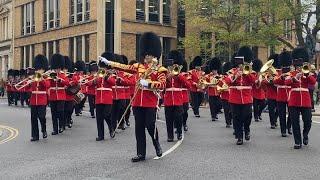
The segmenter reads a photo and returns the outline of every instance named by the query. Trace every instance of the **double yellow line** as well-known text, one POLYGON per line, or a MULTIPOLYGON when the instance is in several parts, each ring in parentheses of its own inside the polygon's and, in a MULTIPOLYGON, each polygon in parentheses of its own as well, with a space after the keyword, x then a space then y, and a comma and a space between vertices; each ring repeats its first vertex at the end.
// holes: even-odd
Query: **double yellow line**
POLYGON ((0 125, 0 128, 4 129, 8 131, 10 132, 8 133, 10 133, 8 137, 0 141, 0 145, 10 141, 14 139, 19 135, 19 131, 17 129, 7 126, 0 125))

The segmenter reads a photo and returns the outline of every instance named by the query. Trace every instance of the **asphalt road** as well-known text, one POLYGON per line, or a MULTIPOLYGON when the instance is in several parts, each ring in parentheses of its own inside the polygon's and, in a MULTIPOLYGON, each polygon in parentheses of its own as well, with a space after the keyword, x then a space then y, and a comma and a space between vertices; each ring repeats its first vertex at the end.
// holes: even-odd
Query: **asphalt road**
MULTIPOLYGON (((232 135, 232 129, 226 129, 223 116, 219 116, 220 120, 216 122, 209 121, 209 109, 201 109, 201 118, 194 118, 190 110, 189 123, 190 131, 186 133, 182 144, 166 156, 158 160, 154 160, 155 152, 150 140, 148 138, 147 151, 147 161, 139 163, 131 163, 130 158, 136 154, 135 147, 134 124, 131 116, 132 127, 116 134, 116 138, 112 140, 108 137, 104 142, 96 142, 96 120, 89 118, 89 114, 85 113, 80 117, 74 117, 74 127, 70 130, 66 130, 62 135, 54 136, 49 135, 48 139, 33 143, 29 141, 30 137, 30 114, 28 108, 14 107, 9 107, 5 104, 5 100, 0 100, 0 125, 12 127, 20 132, 16 138, 0 145, 0 179, 113 179, 215 179, 219 180, 230 179, 256 180, 261 179, 320 179, 320 140, 320 123, 314 123, 310 134, 310 145, 300 150, 293 150, 293 137, 281 138, 279 129, 273 130, 269 128, 267 114, 263 114, 263 122, 252 122, 252 140, 241 146, 235 145, 235 140, 232 135)), ((166 142, 166 134, 165 123, 158 122, 161 144, 164 152, 174 146, 177 142, 170 143, 166 142)), ((48 134, 51 134, 52 127, 49 109, 47 115, 47 126, 48 134)), ((4 135, 0 139, 6 137, 11 132, 4 130, 4 135)), ((159 116, 164 119, 163 110, 159 116)), ((319 116, 313 120, 320 122, 319 116)))

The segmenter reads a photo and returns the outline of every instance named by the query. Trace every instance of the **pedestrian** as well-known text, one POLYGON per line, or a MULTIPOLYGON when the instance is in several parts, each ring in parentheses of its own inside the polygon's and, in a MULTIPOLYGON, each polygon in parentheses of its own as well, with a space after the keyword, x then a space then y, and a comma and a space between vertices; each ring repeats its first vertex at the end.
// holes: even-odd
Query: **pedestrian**
POLYGON ((4 97, 5 91, 5 82, 3 78, 1 78, 0 81, 0 97, 4 97))

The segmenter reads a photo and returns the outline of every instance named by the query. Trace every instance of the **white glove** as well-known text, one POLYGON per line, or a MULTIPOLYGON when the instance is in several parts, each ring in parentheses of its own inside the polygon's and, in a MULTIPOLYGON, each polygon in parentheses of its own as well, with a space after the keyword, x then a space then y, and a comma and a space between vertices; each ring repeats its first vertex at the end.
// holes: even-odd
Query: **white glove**
POLYGON ((147 80, 143 79, 140 80, 140 85, 142 85, 144 87, 148 87, 149 83, 147 80))
POLYGON ((98 58, 100 62, 105 63, 103 64, 110 65, 111 63, 112 62, 103 57, 99 56, 98 58))

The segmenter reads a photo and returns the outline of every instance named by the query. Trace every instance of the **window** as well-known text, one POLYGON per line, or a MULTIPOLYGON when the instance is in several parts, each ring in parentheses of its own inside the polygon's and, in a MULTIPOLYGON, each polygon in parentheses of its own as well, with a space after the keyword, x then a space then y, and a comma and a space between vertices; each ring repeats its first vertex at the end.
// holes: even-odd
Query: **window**
POLYGON ((53 41, 50 42, 49 41, 47 47, 48 45, 48 54, 47 55, 48 59, 52 59, 51 58, 54 53, 54 48, 53 44, 54 46, 53 41))
POLYGON ((84 61, 89 62, 89 58, 90 42, 90 36, 88 35, 83 35, 85 36, 80 36, 69 38, 69 55, 70 59, 74 62, 79 60, 83 60, 84 61))
POLYGON ((21 70, 22 68, 24 69, 28 67, 32 67, 32 62, 34 58, 34 45, 29 45, 21 47, 21 61, 20 66, 21 70))
POLYGON ((149 0, 149 21, 152 22, 159 22, 159 0, 149 0))
POLYGON ((163 51, 162 55, 163 53, 162 58, 164 60, 166 58, 170 51, 171 47, 171 39, 169 38, 163 37, 163 51))
POLYGON ((33 2, 26 4, 22 6, 21 5, 22 11, 21 15, 22 21, 22 35, 25 35, 30 34, 35 32, 34 15, 34 2, 33 2))
POLYGON ((288 20, 284 20, 284 34, 285 38, 290 39, 288 40, 292 40, 292 33, 291 35, 292 31, 292 24, 290 19, 286 19, 288 20))
POLYGON ((70 0, 70 24, 72 24, 80 22, 88 21, 90 18, 90 0, 70 0))
POLYGON ((20 69, 23 69, 25 67, 24 58, 24 47, 21 47, 20 51, 21 49, 21 56, 20 65, 20 69))
POLYGON ((140 20, 145 21, 145 0, 136 0, 136 20, 140 20))
POLYGON ((25 50, 24 48, 25 52, 25 63, 26 61, 25 67, 29 67, 30 53, 30 47, 29 46, 25 46, 25 50))
POLYGON ((43 0, 44 2, 44 25, 43 29, 46 30, 53 29, 51 28, 56 28, 60 26, 60 0, 43 0), (48 11, 49 13, 46 12, 48 11))
POLYGON ((171 10, 170 12, 171 8, 171 0, 163 0, 163 24, 170 24, 171 22, 171 10))
POLYGON ((140 57, 140 49, 139 44, 141 36, 142 35, 138 34, 136 36, 136 61, 139 61, 140 57))
POLYGON ((105 37, 105 42, 106 48, 105 50, 109 52, 114 52, 114 0, 111 0, 106 2, 106 13, 105 11, 106 19, 105 17, 106 22, 105 37))

